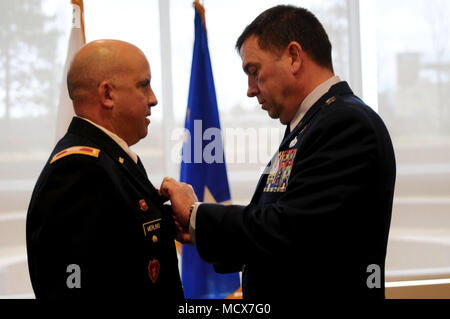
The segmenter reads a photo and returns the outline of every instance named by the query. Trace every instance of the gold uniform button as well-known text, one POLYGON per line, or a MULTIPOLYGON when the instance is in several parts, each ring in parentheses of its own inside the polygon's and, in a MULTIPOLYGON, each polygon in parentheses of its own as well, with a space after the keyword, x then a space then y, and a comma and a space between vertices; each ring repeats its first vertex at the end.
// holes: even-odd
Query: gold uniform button
POLYGON ((155 235, 153 235, 152 238, 153 243, 157 243, 158 241, 158 237, 155 235))

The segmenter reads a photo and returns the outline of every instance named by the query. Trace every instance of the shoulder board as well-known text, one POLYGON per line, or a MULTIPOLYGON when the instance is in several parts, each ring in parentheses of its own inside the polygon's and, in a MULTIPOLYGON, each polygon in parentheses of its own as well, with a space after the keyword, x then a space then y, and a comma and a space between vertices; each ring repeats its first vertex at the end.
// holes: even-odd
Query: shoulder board
POLYGON ((98 158, 100 151, 100 150, 95 148, 84 146, 73 146, 62 151, 53 156, 52 160, 50 161, 50 165, 51 164, 60 159, 64 157, 69 155, 78 154, 90 156, 98 158))

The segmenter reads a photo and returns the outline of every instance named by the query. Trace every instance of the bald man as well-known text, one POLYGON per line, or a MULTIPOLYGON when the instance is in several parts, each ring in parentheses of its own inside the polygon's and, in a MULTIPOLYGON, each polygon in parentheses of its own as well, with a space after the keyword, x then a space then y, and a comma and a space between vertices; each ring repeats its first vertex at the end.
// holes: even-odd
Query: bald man
POLYGON ((151 301, 156 299, 175 300, 184 298, 178 268, 178 263, 174 241, 175 231, 171 210, 166 206, 149 180, 140 159, 129 148, 147 135, 151 108, 158 103, 150 85, 151 77, 150 66, 144 54, 136 47, 126 42, 109 40, 88 43, 75 56, 67 76, 68 89, 76 113, 65 136, 57 143, 36 184, 28 210, 26 235, 30 276, 36 297, 47 299, 72 298, 122 298, 145 299, 151 306, 151 301))

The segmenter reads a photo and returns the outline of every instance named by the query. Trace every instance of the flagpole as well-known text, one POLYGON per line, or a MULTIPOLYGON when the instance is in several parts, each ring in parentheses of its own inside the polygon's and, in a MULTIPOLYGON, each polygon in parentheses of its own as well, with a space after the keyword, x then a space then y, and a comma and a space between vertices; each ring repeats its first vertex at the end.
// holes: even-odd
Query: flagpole
POLYGON ((72 103, 68 93, 67 82, 67 73, 73 58, 77 52, 86 42, 84 26, 84 11, 83 0, 70 0, 73 7, 73 13, 71 33, 70 34, 66 59, 61 82, 60 91, 60 95, 57 109, 56 120, 55 143, 64 136, 66 132, 71 120, 75 114, 72 103))
POLYGON ((174 176, 177 174, 175 165, 172 161, 171 157, 173 144, 171 137, 174 127, 173 102, 172 71, 171 46, 170 17, 170 0, 159 0, 160 35, 161 58, 162 82, 163 117, 164 152, 164 164, 165 174, 169 176, 174 176))

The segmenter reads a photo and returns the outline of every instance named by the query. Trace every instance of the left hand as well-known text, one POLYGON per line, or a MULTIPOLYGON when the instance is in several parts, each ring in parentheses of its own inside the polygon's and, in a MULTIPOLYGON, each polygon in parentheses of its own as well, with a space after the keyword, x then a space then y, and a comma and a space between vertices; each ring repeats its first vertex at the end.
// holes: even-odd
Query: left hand
POLYGON ((176 218, 174 216, 175 221, 175 225, 177 230, 176 236, 176 240, 183 244, 186 244, 193 245, 193 243, 191 240, 190 232, 189 231, 189 226, 187 229, 182 227, 181 226, 178 222, 176 218))

